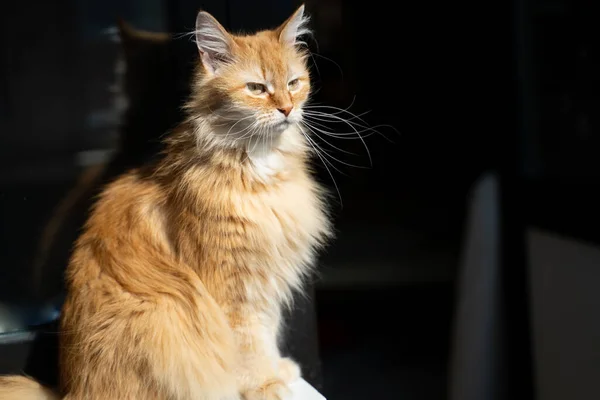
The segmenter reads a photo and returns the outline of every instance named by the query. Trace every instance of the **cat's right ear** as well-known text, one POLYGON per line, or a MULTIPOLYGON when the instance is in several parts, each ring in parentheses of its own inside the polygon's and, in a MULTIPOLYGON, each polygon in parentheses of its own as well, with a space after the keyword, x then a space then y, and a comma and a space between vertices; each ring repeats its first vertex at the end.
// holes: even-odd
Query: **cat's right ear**
POLYGON ((205 11, 200 11, 197 16, 196 20, 195 35, 195 39, 200 55, 201 60, 208 74, 213 74, 217 73, 220 67, 224 64, 232 60, 232 52, 233 40, 222 25, 211 15, 205 11))

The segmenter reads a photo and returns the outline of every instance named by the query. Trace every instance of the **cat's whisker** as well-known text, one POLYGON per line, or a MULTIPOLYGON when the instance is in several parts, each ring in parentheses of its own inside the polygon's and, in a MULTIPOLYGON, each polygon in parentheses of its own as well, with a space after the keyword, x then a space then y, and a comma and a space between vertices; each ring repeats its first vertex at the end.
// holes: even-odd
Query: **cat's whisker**
MULTIPOLYGON (((369 127, 362 117, 347 110, 354 102, 354 98, 352 103, 348 108, 344 109, 332 106, 315 106, 308 105, 304 112, 306 120, 312 124, 321 126, 321 128, 326 128, 326 126, 316 121, 331 123, 343 123, 352 129, 364 146, 372 167, 372 160, 370 151, 364 139, 372 134, 376 133, 383 137, 387 140, 391 142, 389 138, 375 128, 369 127), (339 115, 349 114, 351 118, 344 118, 339 115), (334 110, 334 112, 324 112, 319 110, 334 110), (365 125, 352 121, 354 118, 365 125), (370 135, 360 135, 365 132, 370 132, 370 135), (362 128, 360 131, 357 127, 362 128)), ((353 133, 339 133, 329 132, 314 126, 313 133, 320 132, 331 137, 340 138, 344 139, 353 133)))
POLYGON ((399 132, 392 126, 383 124, 372 127, 354 122, 350 120, 334 115, 326 113, 313 114, 309 112, 304 116, 308 119, 316 119, 323 122, 338 123, 342 123, 351 127, 354 131, 358 131, 359 133, 367 132, 371 132, 379 135, 391 143, 395 143, 376 128, 380 128, 384 127, 391 128, 397 133, 399 132), (362 128, 359 132, 356 128, 356 127, 362 128), (330 120, 325 119, 330 117, 330 120))
POLYGON ((344 124, 351 123, 355 126, 362 129, 366 130, 373 129, 373 127, 356 122, 351 118, 346 119, 346 118, 339 117, 334 115, 330 115, 324 114, 324 115, 308 112, 304 112, 303 115, 307 118, 309 118, 314 121, 318 121, 329 124, 328 126, 333 123, 338 124, 344 124))
POLYGON ((227 125, 232 121, 239 121, 240 119, 240 117, 229 117, 215 113, 214 113, 217 120, 221 120, 224 122, 217 124, 214 125, 217 126, 223 126, 227 125))
MULTIPOLYGON (((330 127, 324 124, 316 121, 340 123, 340 121, 329 121, 321 119, 316 119, 310 116, 305 116, 305 121, 310 122, 311 126, 323 128, 321 132, 329 136, 344 139, 358 139, 355 131, 351 132, 333 132, 329 131, 330 127)), ((359 133, 370 132, 362 137, 368 137, 376 133, 372 132, 372 128, 359 130, 359 133)))
POLYGON ((362 128, 366 129, 370 128, 367 122, 360 118, 369 112, 365 112, 358 115, 352 114, 350 118, 345 118, 340 116, 341 112, 332 113, 319 111, 315 109, 308 109, 303 112, 304 114, 312 117, 316 119, 319 119, 325 122, 336 122, 345 123, 350 122, 362 128), (355 120, 358 120, 362 123, 355 122, 355 120))
POLYGON ((273 135, 269 135, 269 149, 273 149, 273 135))
MULTIPOLYGON (((312 103, 307 105, 307 108, 321 108, 328 107, 326 108, 333 107, 333 106, 320 104, 321 103, 312 103)), ((346 107, 342 109, 335 107, 333 108, 337 108, 339 110, 343 110, 341 111, 335 112, 338 113, 349 110, 354 104, 356 100, 356 96, 353 96, 353 98, 350 104, 346 107)))
MULTIPOLYGON (((357 119, 363 123, 359 124, 355 122, 351 122, 358 126, 367 129, 381 128, 382 127, 389 128, 397 134, 401 134, 394 126, 387 124, 379 124, 373 127, 369 127, 367 122, 360 118, 364 115, 368 113, 368 111, 357 115, 348 112, 346 112, 354 117, 350 118, 343 118, 338 115, 342 113, 340 112, 334 113, 324 112, 314 109, 305 112, 310 115, 327 118, 328 117, 338 120, 341 122, 345 121, 349 122, 355 119, 357 119)), ((380 133, 383 137, 389 140, 386 136, 380 133)))
POLYGON ((312 139, 307 135, 305 135, 310 144, 312 145, 316 152, 317 151, 323 158, 323 160, 327 161, 327 164, 333 168, 336 171, 342 175, 347 176, 346 174, 334 165, 328 157, 329 156, 330 156, 328 152, 326 151, 321 147, 312 139))
MULTIPOLYGON (((255 116, 251 115, 240 119, 231 126, 225 136, 226 137, 228 137, 231 132, 232 129, 239 123, 254 117, 255 116)), ((251 126, 250 124, 249 126, 251 126)))
MULTIPOLYGON (((346 121, 342 118, 335 116, 331 116, 342 121, 352 129, 354 130, 356 134, 363 144, 367 153, 368 159, 369 157, 369 162, 372 167, 372 161, 371 154, 366 143, 364 139, 361 135, 362 132, 359 132, 350 122, 346 121)), ((330 135, 331 137, 336 136, 334 135, 330 135)), ((373 129, 368 129, 371 130, 373 129)))
MULTIPOLYGON (((309 140, 321 151, 323 156, 325 157, 329 157, 330 160, 336 161, 340 163, 341 164, 351 167, 363 169, 367 169, 368 167, 352 164, 341 160, 332 155, 331 153, 320 146, 319 146, 317 142, 311 138, 307 139, 309 140)), ((355 154, 344 151, 332 145, 328 142, 325 143, 327 143, 339 150, 343 151, 343 152, 355 155, 355 154)), ((310 126, 306 126, 309 130, 310 130, 310 126)), ((317 136, 320 138, 320 136, 316 135, 317 136)), ((314 131, 311 133, 315 133, 314 131)), ((338 170, 340 173, 342 172, 338 170)), ((321 140, 323 140, 322 137, 321 140)))
POLYGON ((338 197, 340 201, 340 207, 343 208, 343 202, 339 188, 331 171, 327 165, 328 161, 322 157, 317 149, 312 143, 312 142, 309 137, 301 128, 300 131, 302 134, 307 140, 310 146, 314 149, 315 153, 321 160, 323 164, 331 178, 334 186, 338 195, 338 197))
MULTIPOLYGON (((321 121, 321 120, 313 118, 309 115, 306 115, 305 113, 304 118, 305 116, 304 120, 310 120, 311 123, 315 125, 319 126, 323 128, 328 128, 328 126, 316 121, 321 121)), ((327 121, 322 121, 325 122, 329 122, 327 121)))
MULTIPOLYGON (((256 125, 253 130, 248 133, 245 137, 244 139, 248 139, 254 136, 258 136, 262 134, 263 133, 260 128, 261 127, 259 123, 256 123, 256 125)), ((246 162, 247 161, 249 157, 251 152, 253 152, 258 142, 255 141, 251 149, 246 149, 246 156, 241 162, 242 164, 246 162)))
POLYGON ((173 34, 173 38, 176 39, 181 39, 187 37, 188 37, 192 40, 189 41, 195 41, 195 31, 188 31, 190 32, 177 33, 173 34))
POLYGON ((305 122, 310 123, 314 128, 320 127, 319 131, 324 134, 328 136, 345 140, 358 140, 360 139, 357 134, 358 131, 364 139, 375 134, 382 134, 379 132, 375 132, 372 128, 357 130, 359 129, 354 130, 351 132, 332 132, 328 130, 325 130, 325 128, 329 129, 329 127, 323 124, 320 124, 314 121, 309 118, 305 118, 305 122))
MULTIPOLYGON (((352 101, 350 105, 345 108, 335 107, 337 106, 326 105, 315 103, 305 106, 305 108, 312 109, 316 109, 335 110, 335 112, 329 112, 332 114, 338 114, 345 113, 349 114, 353 116, 357 115, 353 113, 348 110, 354 105, 356 98, 356 96, 354 96, 352 101)), ((369 112, 370 111, 366 111, 365 113, 369 112)))
POLYGON ((301 123, 304 126, 311 131, 311 132, 325 143, 331 147, 341 152, 352 155, 356 155, 356 154, 340 148, 334 145, 325 139, 316 132, 320 132, 327 135, 329 133, 316 128, 309 123, 305 121, 301 123))
POLYGON ((350 118, 346 118, 342 117, 343 113, 339 112, 335 112, 335 113, 319 111, 315 109, 311 109, 304 111, 305 114, 323 118, 325 119, 329 117, 329 121, 351 121, 355 124, 362 127, 367 128, 369 124, 360 117, 367 114, 367 112, 357 115, 350 113, 346 114, 350 114, 350 118), (355 120, 361 121, 359 123, 353 121, 355 120))
MULTIPOLYGON (((235 141, 237 143, 236 144, 249 139, 254 136, 258 133, 260 128, 259 124, 255 122, 251 126, 252 128, 241 137, 235 141)), ((241 164, 244 164, 249 157, 249 152, 247 148, 246 151, 246 156, 245 158, 241 160, 241 164)))
MULTIPOLYGON (((311 52, 310 54, 321 58, 334 64, 338 69, 343 80, 344 75, 343 71, 341 67, 338 63, 331 59, 316 52, 311 52)), ((313 57, 313 61, 314 63, 314 59, 313 57)), ((316 63, 315 61, 315 65, 316 67, 316 63)))
MULTIPOLYGON (((391 143, 395 143, 380 131, 376 128, 390 128, 397 133, 399 132, 393 127, 394 126, 382 124, 374 126, 373 127, 357 123, 351 120, 355 118, 346 119, 329 113, 314 112, 305 112, 305 118, 312 121, 318 121, 330 123, 342 123, 352 128, 355 133, 359 135, 365 132, 370 132, 372 134, 367 135, 362 135, 362 137, 366 137, 376 134, 382 137, 391 143), (362 129, 357 129, 357 127, 362 129)), ((345 136, 353 133, 341 133, 337 132, 333 135, 340 136, 345 136)), ((320 126, 327 127, 322 124, 319 124, 320 126)))
POLYGON ((242 136, 235 140, 238 143, 250 138, 258 132, 259 126, 258 122, 254 122, 254 123, 250 125, 245 129, 243 130, 248 130, 242 136))
POLYGON ((313 64, 317 72, 317 74, 319 77, 320 78, 321 76, 319 68, 313 56, 313 53, 309 53, 310 56, 313 62, 313 64))
POLYGON ((234 139, 234 141, 239 141, 244 139, 252 135, 258 124, 254 121, 253 123, 238 131, 233 134, 237 136, 238 136, 243 133, 243 135, 237 139, 234 139))
POLYGON ((251 129, 246 132, 240 137, 236 139, 233 140, 233 141, 236 146, 240 145, 238 144, 247 140, 253 136, 257 129, 256 127, 252 127, 251 129))
MULTIPOLYGON (((325 112, 319 111, 316 109, 308 109, 303 112, 305 113, 316 116, 326 117, 330 117, 332 118, 337 116, 338 117, 344 113, 340 112, 325 112)), ((366 122, 362 120, 362 116, 363 116, 369 113, 369 111, 365 111, 365 112, 359 114, 348 118, 343 118, 349 121, 359 120, 366 125, 368 124, 366 122)))

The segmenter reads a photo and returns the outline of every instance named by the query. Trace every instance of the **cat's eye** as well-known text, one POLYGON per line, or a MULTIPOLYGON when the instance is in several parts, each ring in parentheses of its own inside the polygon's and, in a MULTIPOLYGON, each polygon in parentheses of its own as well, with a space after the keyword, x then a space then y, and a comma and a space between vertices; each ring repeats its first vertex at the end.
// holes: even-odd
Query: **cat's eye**
POLYGON ((297 78, 288 82, 288 88, 291 90, 295 90, 299 87, 299 83, 300 83, 298 78, 297 78))
POLYGON ((251 82, 246 85, 249 91, 254 95, 259 95, 264 94, 267 90, 266 86, 264 84, 251 82))

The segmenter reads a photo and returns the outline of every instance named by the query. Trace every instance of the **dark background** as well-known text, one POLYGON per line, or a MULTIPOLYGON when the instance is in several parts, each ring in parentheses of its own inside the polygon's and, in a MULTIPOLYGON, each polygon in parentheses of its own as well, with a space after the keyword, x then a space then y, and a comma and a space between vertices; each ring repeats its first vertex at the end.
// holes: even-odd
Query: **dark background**
MULTIPOLYGON (((558 0, 517 0, 509 2, 404 2, 321 0, 306 2, 316 40, 308 42, 314 54, 313 73, 316 102, 360 113, 370 126, 391 125, 394 129, 376 128, 392 142, 376 134, 366 139, 373 163, 372 167, 360 140, 334 140, 335 145, 358 156, 335 152, 337 158, 369 168, 351 168, 338 163, 332 172, 342 201, 332 204, 339 236, 321 258, 311 297, 290 320, 291 350, 306 354, 306 377, 329 399, 454 399, 533 398, 556 399, 559 393, 593 398, 600 388, 583 377, 600 374, 600 348, 572 347, 579 331, 600 333, 596 323, 582 311, 600 306, 600 297, 583 291, 583 282, 573 278, 562 292, 563 278, 550 285, 547 259, 535 267, 534 249, 548 258, 550 245, 534 246, 530 231, 537 230, 591 246, 598 242, 597 179, 600 174, 598 122, 598 39, 589 2, 558 0), (476 324, 481 314, 462 315, 465 303, 485 304, 480 298, 473 300, 464 292, 486 286, 469 272, 493 270, 495 283, 482 296, 493 296, 499 305, 481 313, 501 323, 491 330, 502 339, 489 345, 503 355, 483 360, 478 370, 494 364, 494 372, 471 386, 490 388, 483 398, 476 389, 456 389, 463 376, 478 376, 455 332, 464 332, 461 320, 476 324), (535 366, 557 362, 546 354, 577 354, 588 354, 579 378, 535 366), (486 177, 495 181, 499 192, 495 206, 472 218, 478 188, 486 177), (535 333, 556 328, 577 305, 583 316, 551 341, 535 333), (490 262, 467 267, 474 247, 489 255, 490 262), (551 304, 560 308, 553 318, 539 319, 551 304), (499 250, 493 252, 481 244, 489 235, 499 250), (486 217, 498 218, 498 228, 492 231, 486 217), (583 303, 565 301, 584 295, 583 303)), ((36 268, 34 260, 44 226, 86 168, 110 157, 124 131, 147 130, 145 113, 122 115, 116 104, 117 67, 122 48, 116 37, 116 17, 121 17, 136 28, 177 34, 166 51, 151 52, 153 63, 169 66, 146 78, 146 100, 159 90, 168 92, 158 103, 142 104, 141 109, 164 110, 165 117, 154 129, 166 130, 178 120, 177 105, 184 100, 197 50, 187 36, 199 7, 209 11, 229 29, 246 32, 276 26, 295 10, 297 1, 94 0, 48 1, 10 2, 0 16, 0 318, 6 346, 0 348, 0 372, 14 372, 20 357, 36 360, 28 332, 48 332, 60 306, 63 270, 69 251, 60 252, 43 268, 36 268)), ((579 262, 566 256, 558 268, 590 282, 600 282, 595 266, 600 257, 593 253, 579 262)), ((80 204, 67 230, 57 235, 60 248, 67 250, 87 209, 80 204)), ((145 159, 135 144, 110 171, 114 174, 145 159)), ((52 358, 24 363, 52 384, 52 358)), ((333 189, 331 174, 318 162, 318 178, 333 189)), ((40 345, 53 349, 51 335, 38 334, 50 343, 40 345)), ((331 128, 347 132, 349 128, 337 125, 331 128)))

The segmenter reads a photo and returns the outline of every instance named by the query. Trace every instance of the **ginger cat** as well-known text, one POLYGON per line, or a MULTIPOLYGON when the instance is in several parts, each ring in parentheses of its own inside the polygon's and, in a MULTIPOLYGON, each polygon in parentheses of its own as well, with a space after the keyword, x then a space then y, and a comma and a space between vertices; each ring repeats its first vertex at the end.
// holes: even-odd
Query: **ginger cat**
MULTIPOLYGON (((189 400, 284 400, 289 394, 288 384, 299 377, 300 369, 292 360, 280 356, 278 344, 282 308, 291 303, 293 291, 300 289, 313 263, 316 250, 325 243, 331 232, 322 188, 315 183, 308 168, 310 152, 301 126, 303 107, 311 91, 305 53, 297 39, 306 32, 303 6, 278 28, 246 36, 229 34, 208 12, 198 13, 195 32, 200 58, 185 121, 167 138, 164 157, 152 165, 129 172, 105 188, 94 208, 78 241, 66 273, 68 294, 61 317, 61 398, 72 400, 184 399, 189 400)), ((8 377, 0 379, 0 399, 52 399, 55 395, 26 377, 8 377)))

